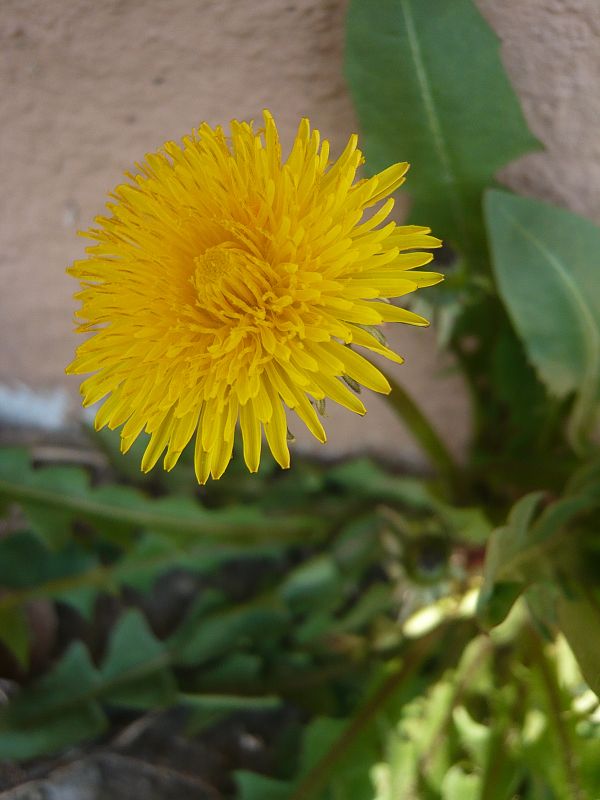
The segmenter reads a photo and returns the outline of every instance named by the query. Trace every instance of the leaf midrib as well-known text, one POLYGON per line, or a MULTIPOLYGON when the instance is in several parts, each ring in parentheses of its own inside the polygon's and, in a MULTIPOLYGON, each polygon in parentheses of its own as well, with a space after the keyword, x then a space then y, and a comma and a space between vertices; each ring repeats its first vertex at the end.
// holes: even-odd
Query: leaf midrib
POLYGON ((566 297, 570 298, 570 304, 578 321, 582 340, 584 356, 584 373, 582 382, 580 387, 574 387, 579 397, 580 415, 584 413, 585 406, 593 401, 600 378, 600 331, 582 293, 570 274, 563 266, 559 258, 527 228, 505 209, 500 208, 500 213, 509 221, 525 240, 529 242, 547 261, 561 279, 566 290, 566 297))
POLYGON ((411 0, 400 0, 400 8, 403 15, 411 56, 414 64, 416 77, 420 88, 426 117, 433 142, 434 148, 438 155, 444 182, 447 186, 456 222, 465 240, 467 239, 467 228, 457 178, 453 169, 450 157, 444 138, 440 121, 436 110, 431 83, 426 69, 416 28, 414 23, 411 0))
POLYGON ((208 515, 204 520, 198 519, 192 520, 182 517, 163 515, 139 509, 134 509, 97 502, 88 498, 57 493, 50 490, 0 480, 0 494, 17 502, 26 501, 43 504, 48 507, 75 513, 79 512, 94 517, 134 525, 143 528, 156 528, 184 533, 196 533, 215 537, 236 534, 272 536, 274 527, 280 535, 291 535, 310 530, 316 522, 305 517, 293 518, 288 517, 275 520, 266 518, 255 523, 215 520, 208 515))

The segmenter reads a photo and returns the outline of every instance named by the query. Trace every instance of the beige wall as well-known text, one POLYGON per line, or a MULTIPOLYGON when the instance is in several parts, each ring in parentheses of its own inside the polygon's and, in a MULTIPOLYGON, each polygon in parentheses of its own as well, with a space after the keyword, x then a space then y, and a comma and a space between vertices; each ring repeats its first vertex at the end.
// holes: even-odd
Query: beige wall
MULTIPOLYGON (((74 346, 71 324, 73 284, 64 274, 65 265, 82 254, 83 241, 74 234, 102 210, 105 196, 135 159, 170 138, 178 138, 203 119, 215 124, 234 118, 255 118, 268 105, 288 141, 300 116, 307 114, 338 149, 356 125, 342 73, 344 0, 16 0, 0 0, 0 203, 0 384, 21 380, 38 389, 64 386, 75 397, 78 383, 62 374, 74 346)), ((600 219, 600 5, 598 0, 478 0, 481 9, 503 40, 503 56, 532 128, 548 149, 527 157, 505 172, 510 185, 600 219)), ((409 362, 397 372, 440 423, 457 447, 467 434, 465 398, 457 379, 439 377, 432 332, 402 330, 392 337, 409 362)), ((382 405, 369 405, 379 409, 363 422, 337 413, 332 449, 369 444, 393 455, 400 448, 409 456, 415 452, 382 405)))

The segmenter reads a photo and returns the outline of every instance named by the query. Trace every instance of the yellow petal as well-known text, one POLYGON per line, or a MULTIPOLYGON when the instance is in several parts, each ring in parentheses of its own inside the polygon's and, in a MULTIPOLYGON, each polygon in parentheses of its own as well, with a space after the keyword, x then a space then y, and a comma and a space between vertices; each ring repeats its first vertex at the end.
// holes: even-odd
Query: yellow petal
POLYGON ((245 462, 250 472, 257 472, 260 463, 261 443, 261 426, 260 421, 254 409, 254 401, 250 400, 245 405, 240 407, 240 422, 243 444, 243 450, 245 462))

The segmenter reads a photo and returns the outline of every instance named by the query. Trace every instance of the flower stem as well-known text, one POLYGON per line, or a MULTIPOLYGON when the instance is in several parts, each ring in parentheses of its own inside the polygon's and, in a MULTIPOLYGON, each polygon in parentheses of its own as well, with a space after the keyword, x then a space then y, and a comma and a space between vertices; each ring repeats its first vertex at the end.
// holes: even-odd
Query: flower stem
POLYGON ((387 401, 397 415, 405 424, 415 440, 421 447, 440 474, 440 476, 448 482, 455 492, 461 483, 460 478, 460 469, 443 440, 419 407, 405 389, 387 374, 386 376, 392 388, 391 393, 386 397, 387 401))

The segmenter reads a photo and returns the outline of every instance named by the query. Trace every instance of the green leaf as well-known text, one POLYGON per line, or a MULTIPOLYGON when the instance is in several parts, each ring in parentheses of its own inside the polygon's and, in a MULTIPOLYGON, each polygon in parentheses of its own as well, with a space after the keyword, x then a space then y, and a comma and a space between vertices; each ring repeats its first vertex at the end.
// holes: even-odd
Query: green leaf
POLYGON ((365 458, 346 462, 329 470, 327 474, 326 483, 327 488, 349 493, 354 499, 375 500, 397 503, 416 509, 427 509, 432 507, 432 497, 424 481, 391 474, 369 459, 365 458))
POLYGON ((233 650, 238 649, 258 637, 265 640, 273 636, 278 637, 285 631, 290 617, 279 600, 273 597, 257 598, 245 604, 226 608, 209 614, 209 609, 220 601, 217 593, 206 593, 207 597, 201 597, 180 628, 171 639, 170 646, 177 664, 186 666, 203 664, 215 658, 220 657, 233 650))
POLYGON ((498 40, 470 0, 379 0, 375 3, 352 0, 347 21, 346 72, 360 121, 369 171, 376 172, 405 159, 413 165, 408 185, 413 201, 411 220, 432 227, 434 233, 470 252, 482 241, 481 194, 500 167, 538 145, 527 129, 517 98, 509 84, 498 53, 498 40))
POLYGON ((481 796, 481 778, 475 774, 468 774, 463 771, 460 766, 454 765, 447 773, 444 778, 442 785, 442 792, 441 796, 442 800, 478 800, 481 796))
POLYGON ((38 537, 29 532, 16 532, 0 540, 0 583, 6 590, 0 597, 0 613, 8 612, 23 605, 30 599, 38 597, 54 598, 68 603, 88 617, 96 595, 102 586, 105 578, 105 569, 98 566, 98 558, 72 542, 58 550, 49 550, 38 537))
POLYGON ((279 591, 284 600, 295 610, 317 610, 339 596, 342 576, 333 558, 325 554, 321 554, 302 563, 288 575, 279 591))
POLYGON ((544 496, 544 492, 535 492, 522 497, 511 510, 507 524, 494 531, 487 548, 483 583, 479 596, 477 613, 485 624, 491 626, 497 625, 508 613, 515 600, 527 586, 535 582, 545 580, 554 581, 573 566, 573 547, 568 550, 569 559, 565 558, 565 552, 560 549, 560 537, 577 517, 590 513, 600 506, 600 483, 592 478, 597 474, 595 469, 585 468, 570 485, 565 495, 546 507, 534 522, 535 514, 544 496))
POLYGON ((52 671, 34 686, 25 690, 0 712, 0 758, 25 759, 45 753, 56 752, 71 744, 94 737, 103 731, 106 725, 106 720, 95 698, 99 683, 99 677, 84 646, 76 642, 52 671))
POLYGON ((24 608, 4 608, 0 607, 0 641, 14 656, 21 666, 27 666, 28 661, 29 643, 29 626, 27 617, 24 608))
POLYGON ((567 211, 502 191, 492 190, 485 195, 486 222, 489 233, 494 269, 500 294, 530 360, 549 392, 560 398, 574 392, 576 396, 568 430, 573 445, 580 449, 589 435, 600 403, 600 284, 598 277, 600 266, 600 228, 589 221, 567 211))
POLYGON ((169 498, 152 500, 133 488, 122 486, 91 487, 86 472, 78 468, 51 467, 33 469, 25 452, 21 450, 3 449, 0 453, 0 496, 18 502, 23 508, 36 532, 52 547, 57 548, 69 537, 72 520, 83 520, 112 533, 128 530, 147 530, 164 532, 179 537, 201 536, 224 541, 252 544, 259 540, 268 541, 274 537, 296 539, 312 535, 319 530, 318 520, 305 516, 268 516, 257 509, 249 506, 210 510, 186 498, 169 498))
POLYGON ((600 599, 587 587, 580 587, 576 594, 570 597, 564 593, 558 597, 557 606, 558 624, 573 651, 585 680, 594 692, 600 696, 600 599))
POLYGON ((94 666, 84 645, 80 642, 74 643, 51 671, 39 681, 21 689, 20 693, 6 706, 0 710, 0 758, 24 759, 58 751, 67 746, 99 735, 108 725, 101 705, 103 701, 135 708, 153 707, 171 702, 176 698, 173 679, 169 671, 171 656, 164 646, 153 637, 139 612, 133 611, 124 615, 114 632, 107 657, 101 671, 94 666))
POLYGON ((489 727, 478 722, 473 719, 465 707, 460 706, 454 709, 452 717, 460 740, 466 750, 474 763, 479 769, 483 769, 486 763, 492 732, 489 727))
POLYGON ((271 778, 256 773, 240 770, 235 772, 235 778, 239 793, 239 800, 289 800, 291 787, 289 783, 271 778))
POLYGON ((227 695, 207 694, 192 694, 187 693, 179 695, 178 702, 187 707, 208 712, 224 712, 258 710, 271 710, 281 706, 280 698, 268 695, 260 696, 227 695))
POLYGON ((112 634, 109 649, 101 670, 101 676, 106 685, 103 691, 103 699, 111 704, 141 709, 161 707, 174 702, 176 695, 176 686, 169 668, 170 656, 164 645, 152 634, 143 615, 138 610, 130 610, 123 615, 112 634), (110 684, 116 685, 111 689, 110 684))
POLYGON ((544 492, 536 492, 525 496, 518 501, 511 511, 506 525, 497 529, 491 536, 486 555, 483 583, 479 596, 477 613, 488 626, 497 625, 505 618, 514 602, 523 590, 526 577, 523 570, 529 565, 525 554, 530 547, 529 532, 533 518, 544 496, 544 492))

